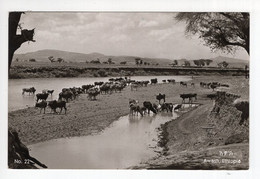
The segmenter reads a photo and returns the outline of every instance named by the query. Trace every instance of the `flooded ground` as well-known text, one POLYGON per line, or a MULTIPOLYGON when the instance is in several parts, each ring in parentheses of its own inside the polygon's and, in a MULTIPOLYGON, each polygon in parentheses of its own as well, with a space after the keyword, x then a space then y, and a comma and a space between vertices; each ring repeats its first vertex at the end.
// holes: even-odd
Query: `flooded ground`
MULTIPOLYGON (((46 78, 24 79, 9 79, 8 88, 8 108, 9 112, 12 111, 25 108, 34 106, 35 104, 35 95, 28 95, 28 93, 25 93, 25 95, 22 95, 22 89, 24 88, 35 87, 37 91, 36 90, 36 94, 42 92, 42 90, 47 89, 54 90, 53 96, 49 96, 47 100, 53 100, 58 98, 59 91, 60 93, 62 89, 62 88, 73 87, 81 87, 82 85, 89 84, 94 84, 94 82, 102 81, 107 82, 110 77, 96 77, 94 78, 46 78)), ((159 83, 162 83, 162 80, 169 79, 174 79, 177 81, 175 82, 183 81, 187 81, 191 79, 189 76, 134 76, 130 78, 133 80, 149 80, 153 78, 157 78, 159 83)))
POLYGON ((158 129, 162 123, 163 124, 177 117, 177 113, 162 113, 155 115, 151 114, 143 117, 138 116, 129 116, 129 115, 121 117, 108 128, 99 134, 90 136, 67 138, 63 138, 35 144, 28 147, 31 149, 30 154, 35 157, 48 166, 48 168, 57 169, 123 169, 140 163, 158 155, 158 151, 163 150, 157 146, 158 138, 158 129))

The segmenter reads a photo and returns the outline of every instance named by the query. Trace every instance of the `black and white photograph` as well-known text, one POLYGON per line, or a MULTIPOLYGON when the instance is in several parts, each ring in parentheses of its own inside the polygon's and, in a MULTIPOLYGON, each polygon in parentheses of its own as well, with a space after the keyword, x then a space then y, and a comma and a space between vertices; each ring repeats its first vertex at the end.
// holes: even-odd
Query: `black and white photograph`
POLYGON ((251 135, 251 122, 258 119, 250 113, 256 104, 251 98, 252 60, 250 56, 254 51, 250 41, 252 12, 248 10, 226 11, 191 11, 176 10, 168 11, 99 11, 35 10, 14 9, 7 12, 8 30, 6 60, 6 64, 8 101, 6 104, 8 111, 6 122, 7 159, 6 168, 10 171, 21 171, 18 169, 38 169, 45 171, 56 169, 111 170, 127 170, 194 171, 248 171, 251 167, 250 160, 251 141, 258 137, 251 135))

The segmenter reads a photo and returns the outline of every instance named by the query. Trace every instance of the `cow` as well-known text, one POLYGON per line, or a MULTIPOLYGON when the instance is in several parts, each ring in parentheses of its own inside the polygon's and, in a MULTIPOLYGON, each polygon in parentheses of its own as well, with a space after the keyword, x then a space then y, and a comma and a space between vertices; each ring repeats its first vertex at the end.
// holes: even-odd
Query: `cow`
POLYGON ((88 89, 92 88, 93 87, 95 86, 91 84, 87 84, 89 85, 82 85, 82 89, 84 93, 86 93, 88 89))
POLYGON ((168 83, 172 83, 175 84, 175 80, 173 79, 168 79, 168 81, 167 79, 168 83))
POLYGON ((63 107, 65 111, 65 115, 67 110, 66 106, 66 102, 61 100, 56 101, 55 99, 54 101, 50 101, 48 104, 48 105, 51 109, 52 111, 53 109, 54 113, 58 113, 56 111, 57 108, 60 108, 60 110, 59 114, 61 114, 63 107))
POLYGON ((48 97, 49 94, 47 93, 40 93, 36 94, 36 101, 38 102, 40 100, 45 100, 46 101, 48 97))
POLYGON ((142 117, 143 115, 143 111, 142 111, 140 106, 138 104, 132 103, 129 105, 130 109, 130 114, 133 115, 137 114, 137 116, 139 112, 140 113, 142 117))
POLYGON ((171 103, 164 103, 161 105, 161 109, 162 111, 166 110, 168 114, 168 111, 172 112, 173 110, 173 104, 171 103))
POLYGON ((209 94, 208 93, 207 98, 210 98, 212 100, 216 98, 217 96, 217 94, 215 93, 211 94, 209 94))
POLYGON ((160 94, 156 95, 156 99, 159 101, 159 105, 161 100, 163 99, 164 103, 165 101, 165 94, 158 93, 160 94))
POLYGON ((36 107, 40 108, 40 114, 42 110, 43 108, 44 110, 44 115, 45 113, 45 109, 47 106, 47 102, 44 100, 43 100, 40 102, 35 104, 35 108, 36 107))
POLYGON ((31 93, 35 94, 36 89, 33 87, 30 88, 23 88, 22 90, 22 94, 23 96, 25 92, 28 92, 30 96, 31 93))
POLYGON ((100 95, 100 89, 95 87, 93 88, 88 89, 87 93, 88 95, 89 100, 96 100, 96 97, 99 93, 100 95))
POLYGON ((69 100, 69 99, 72 100, 73 94, 69 89, 68 91, 66 91, 59 93, 59 100, 65 99, 67 103, 69 100))
POLYGON ((188 94, 180 94, 180 96, 183 100, 182 103, 185 103, 185 99, 188 98, 189 99, 189 103, 192 103, 192 98, 196 98, 194 99, 197 100, 197 94, 195 93, 190 93, 188 94))
POLYGON ((157 112, 155 108, 153 107, 152 103, 148 101, 144 101, 143 104, 143 105, 148 111, 148 113, 149 115, 151 110, 154 114, 157 114, 157 112))
POLYGON ((180 83, 181 86, 186 86, 187 88, 187 83, 182 81, 180 83))
POLYGON ((154 84, 158 83, 158 82, 157 78, 153 78, 155 79, 151 79, 151 85, 154 84))
POLYGON ((159 103, 158 105, 154 103, 153 104, 153 108, 157 111, 155 112, 160 112, 161 110, 161 105, 159 103))
POLYGON ((100 86, 105 83, 103 82, 94 82, 94 85, 96 86, 100 86))

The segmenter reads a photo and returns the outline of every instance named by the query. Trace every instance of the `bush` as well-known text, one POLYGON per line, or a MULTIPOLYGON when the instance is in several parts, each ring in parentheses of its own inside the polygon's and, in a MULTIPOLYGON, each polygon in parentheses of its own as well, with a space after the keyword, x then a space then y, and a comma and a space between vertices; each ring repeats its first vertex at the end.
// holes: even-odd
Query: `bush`
POLYGON ((106 71, 103 69, 99 69, 101 70, 97 70, 99 71, 97 72, 100 77, 106 77, 107 75, 106 71))

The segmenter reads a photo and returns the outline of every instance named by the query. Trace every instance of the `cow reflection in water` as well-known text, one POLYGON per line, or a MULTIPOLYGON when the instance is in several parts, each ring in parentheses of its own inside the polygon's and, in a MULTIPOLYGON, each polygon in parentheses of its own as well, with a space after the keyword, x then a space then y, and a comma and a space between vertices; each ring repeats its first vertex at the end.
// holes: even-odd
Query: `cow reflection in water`
POLYGON ((152 116, 145 116, 143 117, 139 116, 129 115, 128 118, 130 124, 146 123, 153 123, 151 122, 155 119, 154 115, 152 116))

